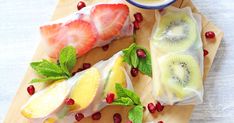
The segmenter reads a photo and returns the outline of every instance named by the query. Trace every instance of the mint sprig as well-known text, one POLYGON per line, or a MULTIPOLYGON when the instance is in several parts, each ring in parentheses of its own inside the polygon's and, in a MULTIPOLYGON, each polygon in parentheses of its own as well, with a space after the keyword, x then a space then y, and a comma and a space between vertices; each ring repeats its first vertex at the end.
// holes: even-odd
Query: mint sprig
POLYGON ((117 95, 117 100, 116 98, 112 104, 113 105, 129 106, 133 106, 132 107, 129 111, 128 114, 128 118, 134 123, 142 123, 143 115, 143 107, 141 103, 140 98, 137 94, 132 91, 122 87, 121 85, 117 83, 115 86, 116 91, 117 95))
POLYGON ((150 53, 144 48, 139 46, 134 43, 130 46, 130 47, 123 50, 124 62, 128 63, 130 65, 135 68, 138 68, 142 73, 147 75, 151 77, 152 76, 152 72, 151 57, 150 53), (146 58, 138 58, 137 54, 137 50, 140 49, 144 50, 146 54, 146 58))
POLYGON ((76 56, 76 52, 75 48, 71 46, 64 47, 61 51, 59 58, 59 64, 57 64, 47 60, 43 60, 38 62, 33 62, 30 64, 32 68, 36 71, 36 73, 42 76, 44 78, 34 79, 30 82, 32 83, 43 82, 54 81, 63 79, 67 79, 71 77, 71 71, 75 65, 77 61, 76 56))

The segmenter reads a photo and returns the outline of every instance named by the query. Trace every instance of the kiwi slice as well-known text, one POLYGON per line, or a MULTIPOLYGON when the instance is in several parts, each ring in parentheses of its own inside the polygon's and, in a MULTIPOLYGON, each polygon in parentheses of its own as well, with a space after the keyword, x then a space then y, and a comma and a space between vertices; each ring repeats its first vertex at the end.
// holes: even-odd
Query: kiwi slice
POLYGON ((193 45, 196 40, 198 36, 197 27, 196 21, 187 14, 188 13, 182 12, 167 12, 165 15, 161 16, 161 18, 158 26, 156 32, 154 39, 153 39, 156 44, 158 48, 164 51, 183 51, 189 48, 193 45))
POLYGON ((177 97, 182 98, 190 94, 191 91, 188 91, 188 88, 197 89, 201 88, 202 86, 202 77, 201 73, 200 68, 197 62, 192 56, 188 55, 182 55, 174 54, 170 54, 160 59, 159 64, 161 72, 161 81, 168 89, 174 93, 177 97))

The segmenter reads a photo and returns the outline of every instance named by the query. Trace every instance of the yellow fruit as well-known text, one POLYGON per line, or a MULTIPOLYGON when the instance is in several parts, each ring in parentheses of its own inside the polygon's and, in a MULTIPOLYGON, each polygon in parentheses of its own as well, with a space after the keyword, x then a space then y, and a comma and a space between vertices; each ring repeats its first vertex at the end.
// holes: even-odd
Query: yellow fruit
POLYGON ((127 86, 126 79, 124 71, 124 68, 123 57, 121 56, 117 58, 107 78, 105 86, 104 95, 105 96, 109 93, 114 93, 116 96, 115 84, 118 83, 122 85, 122 87, 126 87, 127 86))
POLYGON ((101 76, 97 68, 91 67, 93 68, 88 69, 82 76, 81 75, 72 89, 70 96, 70 98, 74 99, 75 103, 72 107, 71 105, 71 111, 79 111, 84 109, 88 107, 93 101, 97 93, 98 89, 100 85, 101 76))
POLYGON ((43 90, 33 95, 23 107, 21 110, 21 114, 27 118, 41 118, 46 116, 52 113, 62 105, 65 99, 69 93, 69 89, 66 81, 58 81, 49 86, 43 90))
POLYGON ((55 123, 56 121, 57 120, 53 118, 49 118, 47 119, 42 123, 55 123))

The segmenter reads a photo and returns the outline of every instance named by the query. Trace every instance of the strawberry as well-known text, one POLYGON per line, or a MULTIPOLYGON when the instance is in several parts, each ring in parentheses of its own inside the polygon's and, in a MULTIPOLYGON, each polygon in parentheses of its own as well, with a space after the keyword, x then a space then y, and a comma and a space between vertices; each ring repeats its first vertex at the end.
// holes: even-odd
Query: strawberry
POLYGON ((42 35, 44 36, 49 45, 51 45, 54 49, 53 48, 49 55, 49 56, 53 58, 58 58, 59 52, 60 54, 61 49, 68 45, 74 46, 75 47, 77 51, 77 55, 80 56, 86 53, 93 48, 96 43, 97 39, 96 41, 97 34, 96 30, 92 24, 88 22, 83 20, 77 19, 78 20, 74 20, 63 25, 59 24, 50 25, 42 27, 41 28, 42 35))
POLYGON ((93 21, 97 29, 99 36, 99 38, 103 41, 107 41, 111 39, 115 36, 117 36, 120 32, 129 14, 129 9, 127 5, 123 4, 102 4, 95 6, 91 11, 91 18, 93 21))

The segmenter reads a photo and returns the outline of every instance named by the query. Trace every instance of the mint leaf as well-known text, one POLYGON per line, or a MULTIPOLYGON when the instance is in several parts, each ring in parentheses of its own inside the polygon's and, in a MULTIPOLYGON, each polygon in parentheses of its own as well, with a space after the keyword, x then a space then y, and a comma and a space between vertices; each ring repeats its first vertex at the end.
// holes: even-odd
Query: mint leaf
POLYGON ((129 98, 133 101, 135 105, 137 105, 141 104, 140 98, 137 96, 139 95, 137 95, 132 91, 126 89, 121 86, 120 84, 116 83, 115 87, 118 98, 123 98, 121 97, 129 98))
POLYGON ((33 62, 31 63, 31 67, 40 75, 47 76, 45 77, 58 76, 64 76, 64 72, 63 71, 57 64, 50 62, 46 60, 43 60, 39 62, 33 62))
POLYGON ((41 82, 54 81, 63 79, 67 79, 69 77, 65 76, 56 76, 54 77, 49 77, 45 78, 33 79, 32 78, 31 83, 36 83, 41 82))
POLYGON ((130 54, 131 63, 134 68, 138 68, 137 67, 139 63, 139 57, 138 59, 137 54, 135 50, 132 50, 130 54))
POLYGON ((143 106, 141 105, 140 105, 133 107, 128 113, 128 118, 134 123, 142 123, 143 117, 143 106))
POLYGON ((59 58, 59 62, 62 70, 69 76, 71 76, 70 71, 71 73, 71 71, 75 65, 77 61, 76 56, 76 50, 75 48, 71 46, 66 46, 68 47, 63 48, 61 51, 59 58))
POLYGON ((146 58, 144 59, 139 59, 139 63, 138 68, 141 72, 149 76, 152 76, 152 71, 151 58, 150 54, 145 48, 141 48, 145 51, 146 55, 146 58))
POLYGON ((134 43, 130 46, 129 47, 129 48, 124 49, 123 52, 124 56, 124 60, 122 61, 129 63, 127 64, 132 64, 131 60, 130 56, 131 58, 131 52, 136 48, 136 44, 134 43))
POLYGON ((126 106, 130 106, 134 105, 134 102, 128 97, 121 97, 117 99, 111 104, 116 105, 121 105, 126 106))

